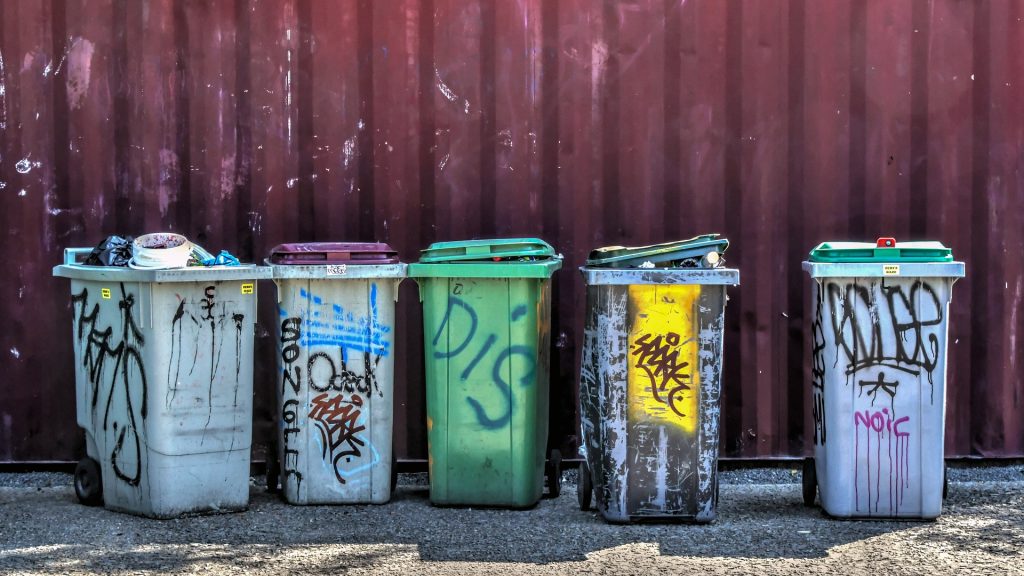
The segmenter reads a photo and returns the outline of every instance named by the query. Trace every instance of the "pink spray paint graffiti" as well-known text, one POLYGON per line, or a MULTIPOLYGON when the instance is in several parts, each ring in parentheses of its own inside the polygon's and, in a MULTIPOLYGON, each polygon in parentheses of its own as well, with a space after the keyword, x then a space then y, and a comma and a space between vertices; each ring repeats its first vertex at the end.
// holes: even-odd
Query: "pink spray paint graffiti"
POLYGON ((856 509, 861 512, 861 493, 862 478, 860 472, 863 463, 867 473, 863 480, 866 491, 866 509, 868 513, 878 513, 882 504, 883 476, 887 470, 887 478, 884 487, 887 491, 888 512, 893 515, 897 514, 902 504, 905 490, 909 485, 909 442, 910 432, 900 431, 900 425, 909 422, 909 415, 897 418, 884 407, 881 411, 863 410, 854 413, 855 434, 855 454, 857 459, 854 472, 854 482, 856 509), (886 443, 887 457, 887 469, 883 469, 882 444, 886 443), (864 431, 864 451, 861 453, 861 427, 862 423, 864 431), (872 447, 872 435, 876 438, 872 447))

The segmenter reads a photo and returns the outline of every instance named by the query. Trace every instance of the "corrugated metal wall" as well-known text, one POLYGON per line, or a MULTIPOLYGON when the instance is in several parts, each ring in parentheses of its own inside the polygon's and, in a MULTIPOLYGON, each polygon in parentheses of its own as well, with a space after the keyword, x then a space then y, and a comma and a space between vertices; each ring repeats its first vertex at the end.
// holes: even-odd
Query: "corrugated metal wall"
MULTIPOLYGON (((733 240, 727 261, 743 270, 743 288, 731 290, 727 318, 722 451, 726 457, 800 456, 809 445, 807 310, 808 282, 798 264, 810 248, 822 239, 940 238, 968 263, 968 278, 956 285, 951 314, 947 452, 951 455, 1023 456, 1021 302, 1024 285, 1024 6, 1019 2, 812 0, 785 2, 518 0, 265 1, 11 0, 0 5, 0 220, 4 269, 0 279, 0 461, 71 460, 83 447, 75 425, 68 285, 49 276, 64 247, 92 245, 107 234, 175 229, 212 250, 226 248, 248 260, 261 259, 279 241, 376 240, 390 242, 409 261, 431 241, 492 236, 541 235, 566 255, 566 270, 556 274, 553 327, 553 435, 565 446, 575 443, 575 391, 584 302, 577 267, 592 246, 652 243, 717 230, 733 240)), ((397 348, 399 455, 425 458, 421 336, 416 288, 410 281, 402 287, 397 348)), ((272 285, 261 291, 262 328, 257 337, 257 444, 269 438, 275 368, 272 285)))

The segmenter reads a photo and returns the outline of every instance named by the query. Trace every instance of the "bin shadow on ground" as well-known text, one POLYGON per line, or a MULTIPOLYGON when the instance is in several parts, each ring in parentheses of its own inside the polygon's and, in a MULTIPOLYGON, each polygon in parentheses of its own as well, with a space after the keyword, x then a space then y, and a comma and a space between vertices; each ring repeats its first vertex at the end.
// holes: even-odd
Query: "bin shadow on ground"
POLYGON ((78 505, 71 488, 0 489, 0 515, 6 518, 0 531, 0 571, 28 570, 57 574, 75 570, 101 572, 116 570, 187 570, 219 565, 248 570, 294 567, 308 573, 334 572, 341 568, 378 566, 407 561, 534 564, 578 562, 614 555, 757 559, 811 559, 824 557, 837 546, 879 538, 893 537, 952 550, 981 547, 988 554, 1020 559, 1015 543, 1024 540, 1024 500, 1018 484, 976 484, 952 488, 945 515, 937 522, 837 521, 801 504, 799 485, 722 485, 718 520, 709 525, 663 524, 610 525, 595 512, 578 510, 573 484, 565 487, 562 496, 526 511, 430 507, 425 487, 402 486, 391 503, 383 506, 292 507, 254 486, 251 507, 247 512, 158 521, 78 505))

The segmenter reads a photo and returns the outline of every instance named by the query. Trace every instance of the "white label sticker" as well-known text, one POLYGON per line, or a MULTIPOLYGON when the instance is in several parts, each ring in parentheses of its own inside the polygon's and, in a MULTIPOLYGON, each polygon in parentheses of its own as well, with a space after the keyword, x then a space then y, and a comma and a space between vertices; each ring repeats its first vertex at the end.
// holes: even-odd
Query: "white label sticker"
POLYGON ((900 265, 887 264, 889 265, 883 265, 883 275, 887 276, 894 275, 899 275, 900 271, 900 265))
POLYGON ((346 274, 347 270, 347 265, 343 264, 337 265, 327 265, 327 275, 342 275, 346 274))

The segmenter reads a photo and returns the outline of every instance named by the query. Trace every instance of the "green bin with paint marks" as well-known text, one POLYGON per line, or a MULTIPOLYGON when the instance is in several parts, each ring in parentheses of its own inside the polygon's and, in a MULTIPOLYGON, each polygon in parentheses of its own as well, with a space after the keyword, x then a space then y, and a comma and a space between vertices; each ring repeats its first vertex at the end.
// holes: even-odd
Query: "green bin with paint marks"
POLYGON ((560 454, 554 449, 545 465, 548 430, 549 392, 550 276, 562 266, 562 259, 548 243, 534 238, 436 242, 422 252, 420 262, 410 264, 409 275, 419 283, 424 319, 428 442, 431 502, 436 505, 467 505, 524 508, 535 505, 543 495, 546 477, 550 497, 559 495, 560 454))

